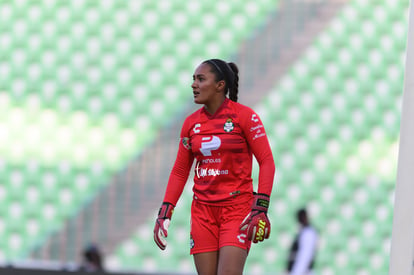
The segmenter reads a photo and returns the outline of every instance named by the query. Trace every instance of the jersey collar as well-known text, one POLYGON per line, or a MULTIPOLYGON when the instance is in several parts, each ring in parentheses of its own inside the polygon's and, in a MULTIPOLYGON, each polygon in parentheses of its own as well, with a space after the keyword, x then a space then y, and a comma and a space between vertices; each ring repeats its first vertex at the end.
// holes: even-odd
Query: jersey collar
POLYGON ((210 114, 203 106, 202 110, 204 113, 208 118, 213 118, 223 110, 228 104, 230 100, 230 99, 226 97, 222 104, 219 107, 214 114, 210 114))

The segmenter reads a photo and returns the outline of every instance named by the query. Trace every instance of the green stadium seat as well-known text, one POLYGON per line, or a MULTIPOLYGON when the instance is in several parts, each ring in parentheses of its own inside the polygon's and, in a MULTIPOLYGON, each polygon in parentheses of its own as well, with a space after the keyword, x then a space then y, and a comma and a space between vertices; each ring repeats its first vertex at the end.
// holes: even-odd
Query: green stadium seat
POLYGON ((6 184, 7 192, 11 199, 12 198, 20 198, 21 194, 21 190, 24 189, 25 185, 25 175, 19 167, 13 167, 13 168, 9 170, 9 173, 7 178, 6 179, 6 184))
POLYGON ((400 20, 401 18, 401 13, 407 11, 407 9, 406 2, 402 1, 392 1, 386 0, 388 1, 383 1, 383 8, 386 12, 387 17, 391 19, 400 20))
POLYGON ((371 3, 368 2, 370 1, 352 1, 350 6, 357 11, 357 14, 361 17, 360 20, 365 16, 368 17, 370 17, 371 13, 372 12, 370 12, 373 7, 375 7, 375 4, 371 3))
POLYGON ((57 195, 57 201, 59 209, 62 213, 63 216, 70 216, 74 213, 76 212, 77 208, 79 208, 81 204, 76 193, 73 189, 65 187, 63 188, 61 188, 61 189, 57 195), (78 205, 75 208, 74 205, 78 205))
POLYGON ((26 238, 33 241, 38 239, 39 237, 40 239, 40 234, 42 225, 40 223, 37 219, 32 219, 28 218, 25 226, 25 230, 24 235, 25 233, 26 238))
POLYGON ((20 233, 15 232, 11 232, 8 236, 5 246, 5 251, 6 249, 7 254, 16 259, 20 259, 22 258, 19 252, 23 246, 23 239, 20 233))
MULTIPOLYGON (((10 203, 9 200, 10 197, 9 192, 6 186, 5 185, 1 185, 0 188, 0 209, 4 210, 2 212, 6 211, 7 208, 10 203)), ((3 177, 0 179, 4 179, 3 177)), ((2 174, 1 172, 0 175, 2 174)), ((1 181, 4 182, 6 181, 1 181)), ((1 214, 0 217, 2 216, 1 214)))
POLYGON ((44 171, 42 176, 40 177, 38 183, 37 181, 38 190, 40 191, 40 195, 43 201, 48 202, 54 203, 55 200, 58 200, 58 192, 60 188, 59 184, 60 186, 58 175, 53 171, 46 171, 48 170, 44 171))
MULTIPOLYGON (((356 63, 357 65, 357 60, 361 60, 360 53, 355 53, 359 50, 357 49, 351 49, 347 48, 350 46, 348 46, 341 49, 338 54, 339 64, 339 70, 341 71, 342 79, 345 79, 349 77, 352 77, 354 73, 354 67, 356 63)), ((359 39, 354 37, 353 39, 358 40, 356 39, 359 39)), ((359 43, 357 42, 352 42, 355 43, 359 43)))
POLYGON ((9 209, 9 210, 6 216, 7 218, 7 227, 11 230, 17 230, 18 232, 19 228, 21 228, 25 221, 25 212, 23 204, 17 200, 10 200, 9 209))
POLYGON ((117 113, 121 124, 125 127, 132 125, 136 117, 137 110, 135 109, 136 105, 128 98, 123 98, 125 99, 120 99, 117 107, 118 107, 117 113))
POLYGON ((47 224, 47 229, 50 233, 51 232, 55 231, 60 228, 62 224, 61 223, 63 220, 61 214, 56 206, 50 203, 45 203, 40 210, 40 214, 39 221, 43 224, 47 224))
POLYGON ((36 185, 34 182, 33 185, 26 188, 22 197, 22 206, 23 204, 25 210, 28 214, 28 215, 32 213, 36 214, 36 211, 41 207, 42 203, 42 194, 40 190, 35 187, 36 185))
POLYGON ((318 51, 322 53, 322 55, 324 62, 333 60, 336 58, 336 54, 335 47, 333 39, 328 33, 324 33, 324 34, 320 36, 314 45, 314 47, 316 47, 318 51))

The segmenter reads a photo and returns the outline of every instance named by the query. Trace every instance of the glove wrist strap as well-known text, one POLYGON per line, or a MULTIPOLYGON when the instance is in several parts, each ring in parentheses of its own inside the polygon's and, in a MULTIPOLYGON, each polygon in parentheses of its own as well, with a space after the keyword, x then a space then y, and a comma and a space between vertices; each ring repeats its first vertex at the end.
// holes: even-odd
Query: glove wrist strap
POLYGON ((170 203, 166 202, 163 202, 163 203, 159 210, 158 214, 158 218, 167 219, 171 219, 174 209, 174 205, 170 203))
POLYGON ((252 207, 252 211, 253 210, 259 211, 267 213, 269 206, 270 201, 270 197, 268 195, 259 193, 254 193, 254 199, 252 207))

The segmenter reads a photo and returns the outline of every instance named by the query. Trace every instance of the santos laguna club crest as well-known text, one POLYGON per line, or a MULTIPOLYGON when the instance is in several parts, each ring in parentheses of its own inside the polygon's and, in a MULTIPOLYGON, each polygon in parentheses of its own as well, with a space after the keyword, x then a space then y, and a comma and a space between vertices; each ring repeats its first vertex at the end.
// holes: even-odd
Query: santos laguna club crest
POLYGON ((225 123, 224 126, 224 130, 225 132, 229 132, 233 131, 234 127, 234 125, 232 119, 233 118, 228 118, 225 123))

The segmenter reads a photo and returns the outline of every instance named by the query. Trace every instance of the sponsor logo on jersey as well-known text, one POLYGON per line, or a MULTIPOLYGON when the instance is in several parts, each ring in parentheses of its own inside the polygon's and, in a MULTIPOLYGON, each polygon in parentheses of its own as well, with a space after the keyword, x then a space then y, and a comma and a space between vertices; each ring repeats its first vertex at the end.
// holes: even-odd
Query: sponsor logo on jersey
POLYGON ((211 151, 219 149, 221 142, 220 138, 216 136, 211 136, 209 137, 203 137, 202 140, 200 151, 204 156, 211 156, 212 154, 212 152, 211 151))
POLYGON ((211 158, 209 159, 205 159, 201 160, 202 164, 208 164, 221 163, 221 159, 219 158, 214 158, 216 159, 211 158))
POLYGON ((258 138, 262 137, 266 135, 265 132, 262 132, 262 128, 263 128, 265 127, 261 124, 250 128, 250 132, 254 132, 254 131, 256 132, 254 136, 253 135, 253 140, 257 139, 258 138))
POLYGON ((198 129, 202 126, 200 125, 202 124, 198 123, 194 125, 196 126, 193 127, 193 132, 195 133, 199 133, 200 131, 200 129, 198 129))
POLYGON ((252 121, 257 123, 258 121, 259 123, 259 120, 257 116, 257 114, 253 114, 251 118, 252 121))
POLYGON ((246 241, 246 239, 247 235, 243 233, 242 233, 237 236, 237 237, 239 241, 239 242, 244 244, 246 241))
POLYGON ((181 139, 183 145, 185 149, 190 150, 191 148, 191 146, 189 142, 189 138, 187 137, 183 137, 182 140, 181 139))
POLYGON ((255 134, 255 136, 253 138, 253 140, 257 139, 266 135, 265 133, 259 133, 255 134))
POLYGON ((232 118, 228 118, 225 123, 224 126, 224 131, 226 132, 230 132, 234 130, 234 124, 232 118))
POLYGON ((260 132, 262 127, 263 128, 265 127, 261 124, 250 128, 251 133, 252 132, 255 131, 260 132))
MULTIPOLYGON (((223 170, 212 168, 204 168, 199 166, 201 165, 222 163, 220 158, 207 158, 198 161, 195 168, 195 172, 198 178, 209 176, 229 175, 229 170, 223 170)), ((201 147, 200 148, 200 152, 206 157, 212 156, 212 151, 219 149, 221 145, 221 139, 217 136, 208 136, 206 137, 202 137, 201 147)))
POLYGON ((208 176, 212 176, 227 175, 229 174, 229 170, 223 170, 211 168, 201 168, 199 167, 201 162, 199 161, 198 161, 195 168, 195 172, 198 178, 200 178, 208 176))

